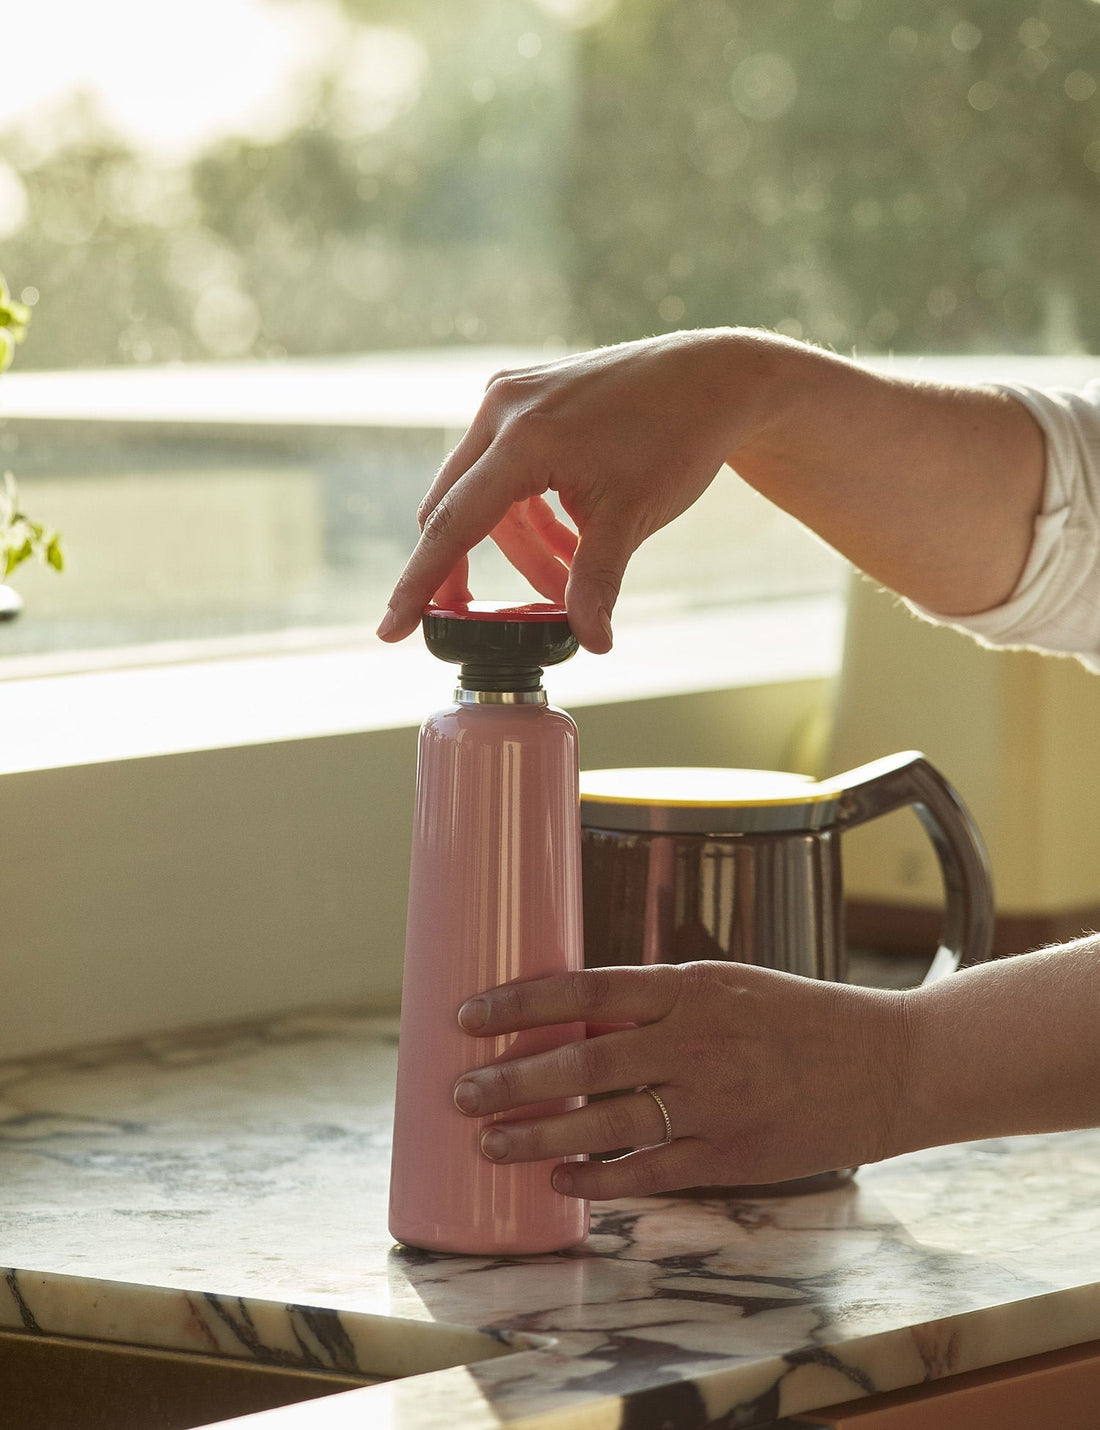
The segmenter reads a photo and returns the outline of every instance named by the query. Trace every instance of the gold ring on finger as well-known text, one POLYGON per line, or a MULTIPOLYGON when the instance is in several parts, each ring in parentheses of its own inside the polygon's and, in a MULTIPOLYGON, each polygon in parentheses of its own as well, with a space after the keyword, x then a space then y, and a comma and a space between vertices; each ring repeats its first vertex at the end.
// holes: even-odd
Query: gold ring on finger
POLYGON ((643 1085, 639 1090, 646 1093, 652 1098, 660 1112, 664 1123, 664 1135, 660 1142, 653 1145, 668 1145, 673 1139, 673 1133, 671 1119, 665 1103, 661 1096, 649 1085, 643 1085))

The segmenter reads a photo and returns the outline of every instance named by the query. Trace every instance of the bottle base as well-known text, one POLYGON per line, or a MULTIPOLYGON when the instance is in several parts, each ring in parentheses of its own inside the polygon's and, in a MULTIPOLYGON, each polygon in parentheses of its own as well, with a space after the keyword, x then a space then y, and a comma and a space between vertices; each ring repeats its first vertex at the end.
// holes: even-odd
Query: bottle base
POLYGON ((458 1255, 485 1256, 536 1256, 566 1250, 583 1244, 589 1233, 589 1218, 586 1206, 582 1221, 568 1230, 560 1229, 554 1234, 547 1234, 546 1228, 540 1228, 541 1233, 528 1236, 471 1236, 468 1229, 436 1227, 429 1228, 402 1226, 390 1222, 389 1233, 400 1246, 417 1251, 458 1255))

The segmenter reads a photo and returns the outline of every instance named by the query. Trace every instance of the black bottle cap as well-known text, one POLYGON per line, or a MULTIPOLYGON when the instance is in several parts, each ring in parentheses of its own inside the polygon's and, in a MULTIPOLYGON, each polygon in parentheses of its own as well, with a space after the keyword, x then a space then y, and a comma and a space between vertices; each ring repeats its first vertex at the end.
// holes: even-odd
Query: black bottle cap
POLYGON ((564 607, 548 603, 512 604, 473 601, 445 607, 430 605, 424 612, 422 623, 427 648, 436 658, 461 665, 460 684, 464 689, 497 692, 534 691, 540 689, 543 668, 564 662, 576 652, 579 644, 569 625, 564 607))

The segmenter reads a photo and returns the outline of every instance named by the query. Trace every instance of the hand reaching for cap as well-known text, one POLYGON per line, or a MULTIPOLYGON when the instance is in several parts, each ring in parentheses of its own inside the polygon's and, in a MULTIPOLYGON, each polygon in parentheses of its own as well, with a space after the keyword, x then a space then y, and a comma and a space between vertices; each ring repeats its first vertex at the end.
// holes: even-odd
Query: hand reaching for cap
POLYGON ((874 373, 852 362, 772 334, 733 328, 670 334, 499 374, 491 381, 472 425, 444 463, 418 511, 422 534, 394 590, 378 635, 393 642, 412 633, 433 593, 448 601, 467 599, 466 553, 488 535, 546 599, 565 603, 575 635, 591 652, 605 652, 611 646, 611 617, 628 560, 644 540, 694 503, 727 460, 748 483, 807 525, 876 580, 944 615, 971 613, 996 605, 1013 590, 1027 555, 1043 486, 1044 448, 1039 427, 1023 405, 995 390, 942 386, 874 373), (554 491, 573 527, 560 520, 546 497, 554 491))
POLYGON ((466 553, 490 535, 512 563, 546 599, 565 603, 575 635, 588 650, 602 653, 611 647, 611 617, 627 562, 642 541, 689 507, 709 485, 739 438, 743 414, 728 392, 731 333, 724 330, 675 334, 609 348, 494 376, 472 425, 443 465, 418 512, 422 535, 395 588, 379 636, 398 641, 413 630, 432 595, 448 601, 468 599, 466 553), (575 530, 560 521, 545 496, 555 491, 575 530))

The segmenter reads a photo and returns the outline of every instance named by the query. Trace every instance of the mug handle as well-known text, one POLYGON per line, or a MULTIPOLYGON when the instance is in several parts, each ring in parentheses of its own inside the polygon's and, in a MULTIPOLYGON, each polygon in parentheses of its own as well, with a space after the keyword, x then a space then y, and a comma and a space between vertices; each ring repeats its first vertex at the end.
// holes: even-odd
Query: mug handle
POLYGON ((908 751, 877 760, 820 783, 835 788, 839 799, 835 824, 842 831, 903 807, 912 806, 937 851, 945 887, 946 907, 940 944, 923 983, 934 982, 964 965, 986 960, 992 951, 994 924, 994 901, 989 859, 977 827, 955 789, 920 752, 908 751))

